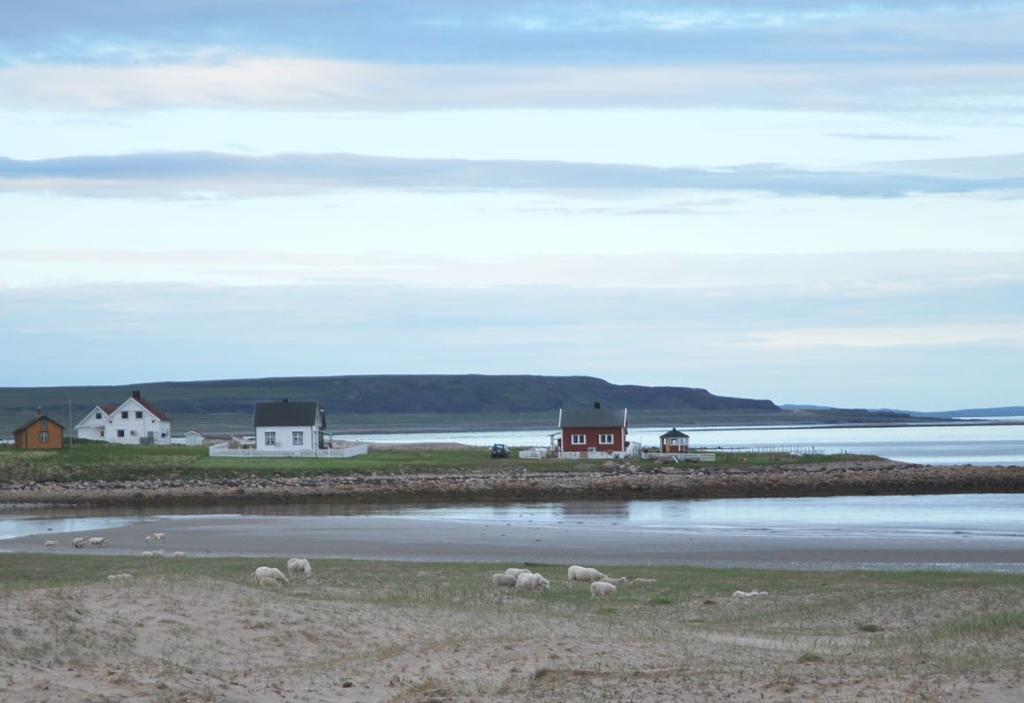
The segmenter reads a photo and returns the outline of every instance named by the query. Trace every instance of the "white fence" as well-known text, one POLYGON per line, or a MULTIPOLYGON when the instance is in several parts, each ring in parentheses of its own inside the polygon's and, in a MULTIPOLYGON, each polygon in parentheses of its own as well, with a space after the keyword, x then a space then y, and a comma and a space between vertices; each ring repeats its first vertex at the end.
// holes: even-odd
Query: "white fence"
POLYGON ((664 453, 660 452, 644 452, 641 456, 645 459, 668 459, 677 462, 714 462, 716 459, 716 454, 711 452, 664 453))
POLYGON ((369 446, 365 444, 359 444, 342 447, 333 447, 321 449, 281 450, 257 450, 253 448, 230 448, 228 441, 209 446, 209 457, 280 458, 288 458, 293 457, 326 459, 331 458, 348 458, 368 454, 369 446))

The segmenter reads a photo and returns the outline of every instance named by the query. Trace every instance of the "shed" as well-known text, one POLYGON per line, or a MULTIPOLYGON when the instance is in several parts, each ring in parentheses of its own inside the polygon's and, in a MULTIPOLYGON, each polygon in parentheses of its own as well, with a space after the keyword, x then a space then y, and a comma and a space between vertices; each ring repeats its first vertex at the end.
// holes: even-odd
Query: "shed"
POLYGON ((40 450, 58 450, 63 448, 63 425, 44 414, 41 409, 36 411, 36 416, 14 430, 14 446, 19 449, 40 450))
POLYGON ((689 439, 690 436, 673 427, 671 430, 660 435, 660 444, 662 453, 685 453, 688 451, 689 439))

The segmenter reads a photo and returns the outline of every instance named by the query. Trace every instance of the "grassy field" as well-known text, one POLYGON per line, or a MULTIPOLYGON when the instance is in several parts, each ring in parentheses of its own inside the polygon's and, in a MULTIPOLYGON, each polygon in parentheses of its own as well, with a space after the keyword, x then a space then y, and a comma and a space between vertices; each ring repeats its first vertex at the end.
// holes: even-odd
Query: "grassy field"
POLYGON ((608 600, 595 600, 582 588, 568 589, 563 565, 528 565, 552 579, 550 592, 521 594, 489 587, 488 576, 506 564, 438 564, 328 560, 314 562, 314 576, 277 589, 255 587, 247 578, 257 564, 284 566, 277 559, 171 559, 94 555, 0 555, 0 698, 13 701, 142 700, 224 700, 497 701, 548 700, 719 701, 806 700, 932 701, 949 700, 1020 701, 1024 692, 1024 578, 988 574, 787 572, 666 567, 608 567, 609 574, 657 578, 655 585, 624 585, 608 600), (127 586, 107 583, 106 574, 133 573, 127 586), (730 597, 735 589, 768 591, 749 599, 730 597))
MULTIPOLYGON (((368 473, 458 473, 480 470, 522 469, 534 472, 589 470, 602 467, 605 462, 600 460, 544 460, 490 459, 488 448, 398 450, 372 451, 368 455, 344 459, 269 458, 210 458, 205 447, 112 445, 97 443, 83 443, 60 452, 22 451, 8 446, 0 447, 0 481, 42 481, 113 480, 156 478, 229 478, 242 476, 368 473)), ((718 455, 714 466, 751 465, 774 463, 815 463, 872 458, 849 455, 822 455, 801 457, 762 455, 724 455, 718 455)), ((646 470, 654 468, 654 460, 639 461, 635 464, 646 470)), ((708 468, 711 464, 703 463, 692 467, 708 468)))

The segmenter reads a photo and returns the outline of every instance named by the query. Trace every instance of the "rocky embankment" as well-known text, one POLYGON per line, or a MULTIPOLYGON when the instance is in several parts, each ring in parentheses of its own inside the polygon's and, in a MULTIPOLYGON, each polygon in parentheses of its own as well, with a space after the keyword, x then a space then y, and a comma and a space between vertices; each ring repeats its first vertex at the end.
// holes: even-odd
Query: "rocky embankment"
POLYGON ((536 472, 520 469, 504 471, 449 474, 332 475, 250 477, 226 479, 176 479, 113 481, 0 483, 0 503, 115 505, 144 505, 178 503, 266 502, 323 499, 359 502, 431 500, 458 501, 667 498, 786 497, 845 495, 1024 492, 1024 467, 934 467, 899 463, 882 460, 796 465, 714 468, 663 466, 647 472, 628 464, 609 463, 599 470, 536 472))

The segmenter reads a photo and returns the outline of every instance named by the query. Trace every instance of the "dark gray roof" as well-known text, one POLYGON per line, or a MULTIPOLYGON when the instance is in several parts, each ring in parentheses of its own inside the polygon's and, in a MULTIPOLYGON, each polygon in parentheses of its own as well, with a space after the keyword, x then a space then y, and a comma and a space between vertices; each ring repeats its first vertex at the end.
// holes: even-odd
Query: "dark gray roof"
POLYGON ((560 410, 560 428, 588 428, 625 427, 627 423, 627 410, 623 408, 602 408, 585 407, 581 408, 569 408, 560 410))
POLYGON ((660 438, 681 437, 690 437, 687 434, 682 432, 675 428, 671 428, 673 429, 660 435, 660 438))
POLYGON ((33 417, 14 430, 14 433, 19 433, 26 430, 38 421, 45 420, 59 427, 63 430, 64 429, 63 425, 46 415, 38 415, 33 417))
POLYGON ((281 401, 279 402, 265 402, 257 403, 254 410, 253 423, 254 427, 260 427, 317 426, 321 429, 326 429, 326 420, 325 413, 318 402, 297 402, 281 401))

